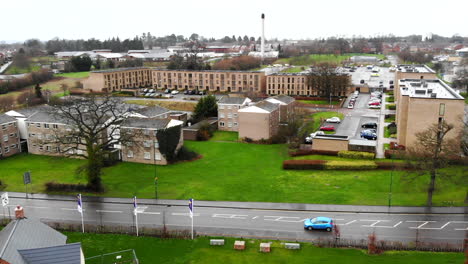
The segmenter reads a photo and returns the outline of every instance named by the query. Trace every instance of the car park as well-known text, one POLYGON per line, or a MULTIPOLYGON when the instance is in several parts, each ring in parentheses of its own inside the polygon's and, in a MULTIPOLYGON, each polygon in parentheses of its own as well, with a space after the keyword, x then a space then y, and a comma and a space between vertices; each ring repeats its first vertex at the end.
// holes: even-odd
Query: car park
POLYGON ((167 94, 168 94, 172 91, 170 89, 166 89, 165 92, 167 94))
POLYGON ((361 131, 360 136, 362 138, 364 138, 370 140, 377 140, 377 134, 372 131, 368 130, 363 130, 365 131, 361 131))
POLYGON ((325 230, 329 232, 334 228, 334 224, 332 219, 328 217, 315 217, 317 218, 306 219, 304 222, 304 229, 311 230, 325 230))
POLYGON ((319 130, 324 131, 335 131, 335 127, 332 125, 323 125, 325 126, 321 126, 319 130))
POLYGON ((368 108, 373 109, 380 109, 381 108, 380 104, 378 105, 369 105, 368 108))
POLYGON ((371 101, 367 104, 370 106, 372 105, 376 105, 380 106, 381 103, 377 101, 371 101))
POLYGON ((151 89, 147 92, 152 93, 156 91, 153 89, 151 89))
POLYGON ((142 90, 144 91, 142 92, 147 93, 148 91, 148 89, 146 88, 142 90))
POLYGON ((373 122, 366 122, 368 123, 364 123, 360 126, 363 128, 375 128, 373 129, 377 128, 377 123, 373 122))
POLYGON ((349 109, 353 109, 354 108, 354 104, 353 103, 349 103, 347 108, 349 109))
POLYGON ((331 123, 340 123, 341 121, 341 119, 337 117, 334 117, 326 119, 326 122, 331 123))
POLYGON ((186 95, 190 94, 190 91, 189 90, 185 90, 184 93, 184 95, 186 95))

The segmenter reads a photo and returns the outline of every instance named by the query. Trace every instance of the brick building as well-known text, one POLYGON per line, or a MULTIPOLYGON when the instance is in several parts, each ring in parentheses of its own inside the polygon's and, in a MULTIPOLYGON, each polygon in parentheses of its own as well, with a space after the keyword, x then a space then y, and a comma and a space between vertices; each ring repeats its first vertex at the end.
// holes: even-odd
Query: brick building
POLYGON ((248 104, 252 101, 248 98, 240 97, 233 97, 223 96, 218 102, 218 126, 219 130, 226 131, 238 131, 239 129, 238 111, 243 108, 248 106, 248 104))
POLYGON ((95 71, 91 72, 89 77, 86 80, 82 81, 83 85, 83 89, 88 92, 104 92, 127 91, 138 92, 138 88, 152 87, 151 76, 151 69, 144 67, 136 67, 134 68, 123 68, 95 71))
MULTIPOLYGON (((283 95, 306 96, 323 96, 324 94, 318 89, 322 84, 320 80, 321 76, 313 76, 307 73, 277 73, 266 76, 266 93, 270 95, 283 95)), ((350 77, 345 74, 337 74, 331 81, 331 85, 337 87, 344 87, 344 89, 338 88, 336 90, 333 94, 333 96, 345 96, 349 93, 351 84, 350 77)))
POLYGON ((8 157, 21 152, 20 145, 20 141, 19 132, 16 119, 4 114, 0 114, 0 158, 8 157))
POLYGON ((121 148, 122 154, 122 161, 143 163, 165 165, 167 164, 167 160, 161 152, 159 142, 157 136, 158 130, 161 130, 177 126, 180 126, 180 138, 175 150, 176 152, 183 146, 183 138, 182 127, 183 121, 168 119, 146 118, 140 118, 132 117, 127 119, 121 124, 120 129, 121 133, 129 133, 134 135, 131 143, 122 144, 121 148))
POLYGON ((280 120, 280 108, 279 104, 271 103, 267 101, 262 101, 256 104, 239 110, 239 138, 249 138, 253 140, 269 139, 278 133, 280 120))

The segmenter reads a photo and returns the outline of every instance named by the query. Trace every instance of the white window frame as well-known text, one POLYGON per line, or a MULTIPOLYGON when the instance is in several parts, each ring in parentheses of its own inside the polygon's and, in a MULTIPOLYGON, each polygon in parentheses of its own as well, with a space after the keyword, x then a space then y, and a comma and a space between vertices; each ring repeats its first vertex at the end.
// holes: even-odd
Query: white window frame
POLYGON ((231 128, 232 126, 232 122, 228 122, 228 127, 231 128))
POLYGON ((237 127, 238 125, 237 121, 236 123, 235 121, 233 124, 234 127, 237 127))
POLYGON ((40 123, 36 123, 36 127, 39 128, 41 127, 41 124, 40 123))
POLYGON ((224 118, 225 117, 224 113, 220 113, 220 118, 224 118))
POLYGON ((58 125, 57 124, 53 124, 53 128, 56 129, 58 129, 58 125))
POLYGON ((49 129, 50 127, 50 125, 48 124, 44 124, 44 128, 49 129))
POLYGON ((220 104, 219 107, 219 109, 224 109, 224 105, 222 104, 220 104))
POLYGON ((157 141, 154 142, 154 147, 155 149, 159 149, 159 142, 157 141))
POLYGON ((146 148, 150 148, 151 146, 151 141, 145 140, 143 143, 144 147, 146 148))
POLYGON ((8 146, 7 146, 3 149, 5 149, 4 153, 7 154, 5 153, 9 153, 10 150, 8 146))
POLYGON ((155 160, 160 161, 161 159, 161 154, 158 152, 155 153, 155 158, 154 156, 155 160))
POLYGON ((133 158, 134 156, 133 151, 129 150, 127 152, 127 157, 129 158, 133 158))
POLYGON ((149 152, 144 152, 144 158, 145 160, 149 160, 151 157, 151 153, 149 152))

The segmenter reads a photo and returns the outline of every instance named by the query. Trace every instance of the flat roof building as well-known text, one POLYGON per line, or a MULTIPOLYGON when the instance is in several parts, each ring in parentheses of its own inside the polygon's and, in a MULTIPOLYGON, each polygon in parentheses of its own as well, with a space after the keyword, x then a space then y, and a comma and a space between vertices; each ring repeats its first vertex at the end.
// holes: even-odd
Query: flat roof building
POLYGON ((465 108, 464 98, 457 93, 452 88, 442 81, 438 79, 401 79, 396 84, 396 90, 399 90, 398 95, 395 99, 397 104, 396 115, 397 132, 398 144, 408 147, 414 147, 417 143, 417 139, 416 134, 426 130, 434 124, 438 124, 443 121, 448 123, 454 125, 454 129, 446 135, 446 139, 453 138, 458 138, 460 132, 463 127, 462 119, 464 114, 464 106, 465 108))

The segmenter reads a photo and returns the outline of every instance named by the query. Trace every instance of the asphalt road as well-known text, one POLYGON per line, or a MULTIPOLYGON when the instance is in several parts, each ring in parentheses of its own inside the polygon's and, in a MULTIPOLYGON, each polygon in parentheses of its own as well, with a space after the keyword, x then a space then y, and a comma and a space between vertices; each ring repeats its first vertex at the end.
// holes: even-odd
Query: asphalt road
MULTIPOLYGON (((406 214, 335 212, 280 210, 238 209, 219 207, 198 207, 195 201, 194 229, 199 234, 244 237, 271 238, 294 241, 308 241, 332 236, 332 234, 324 231, 307 231, 303 229, 303 221, 308 218, 319 216, 332 217, 340 227, 342 238, 351 239, 366 239, 370 233, 375 232, 378 238, 390 241, 410 242, 417 241, 460 244, 468 230, 468 221, 463 214, 406 214)), ((73 222, 80 223, 81 219, 76 209, 76 201, 26 199, 22 198, 12 198, 10 202, 10 210, 12 215, 16 204, 20 204, 24 207, 26 216, 40 219, 46 222, 73 222)), ((187 206, 147 205, 138 205, 138 222, 140 227, 161 227, 164 221, 169 229, 189 230, 191 223, 187 206)), ((83 202, 85 224, 110 225, 134 225, 133 207, 132 203, 111 203, 83 202)), ((0 210, 1 215, 8 217, 8 210, 0 210)))

